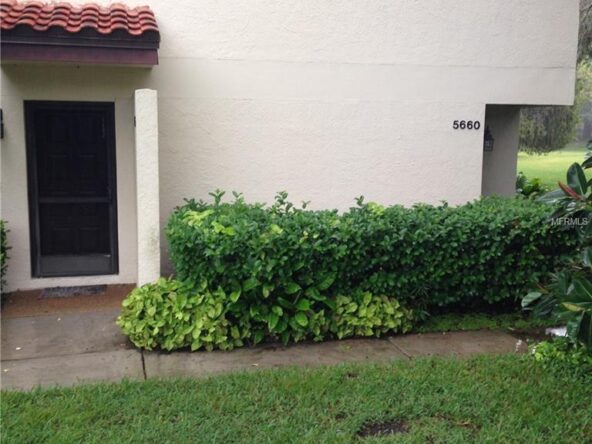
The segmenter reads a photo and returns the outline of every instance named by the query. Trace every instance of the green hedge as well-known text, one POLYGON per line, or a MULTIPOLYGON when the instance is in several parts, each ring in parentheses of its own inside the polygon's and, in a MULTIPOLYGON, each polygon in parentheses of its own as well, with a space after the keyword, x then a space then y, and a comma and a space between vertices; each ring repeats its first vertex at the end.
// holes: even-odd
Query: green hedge
POLYGON ((294 208, 282 192, 271 207, 247 203, 238 195, 233 203, 221 203, 222 193, 217 193, 213 204, 191 201, 173 212, 166 230, 177 279, 164 279, 134 290, 125 301, 118 323, 136 345, 145 348, 229 349, 246 344, 255 344, 267 338, 281 340, 285 343, 307 339, 318 340, 356 336, 378 336, 385 333, 408 331, 414 321, 436 306, 446 307, 478 305, 518 301, 530 282, 551 271, 576 242, 575 233, 548 224, 548 207, 526 199, 487 198, 459 207, 421 205, 410 208, 395 206, 387 208, 358 199, 358 206, 343 214, 333 211, 310 211, 294 208))
POLYGON ((240 196, 232 203, 221 203, 219 195, 213 205, 191 201, 173 213, 166 229, 172 259, 178 278, 196 283, 207 281, 211 288, 223 288, 230 292, 241 290, 243 299, 253 303, 278 301, 282 298, 332 298, 336 295, 365 291, 378 295, 388 295, 413 308, 466 306, 518 301, 528 288, 528 284, 552 270, 577 241, 574 233, 548 223, 549 207, 525 199, 485 198, 460 207, 418 205, 412 208, 398 206, 384 207, 372 203, 360 205, 343 214, 332 211, 310 211, 294 208, 281 193, 272 207, 245 203, 240 196))

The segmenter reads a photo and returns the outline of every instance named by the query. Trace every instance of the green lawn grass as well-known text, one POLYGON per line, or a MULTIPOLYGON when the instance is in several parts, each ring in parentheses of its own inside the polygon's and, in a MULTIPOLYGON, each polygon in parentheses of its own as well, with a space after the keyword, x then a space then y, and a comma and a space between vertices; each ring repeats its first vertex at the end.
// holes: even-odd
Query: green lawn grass
POLYGON ((461 331, 488 329, 517 330, 525 331, 555 326, 556 323, 550 318, 537 318, 525 312, 499 313, 494 314, 475 312, 477 313, 454 313, 440 314, 431 316, 424 322, 418 325, 414 331, 419 333, 461 331))
POLYGON ((557 182, 560 180, 565 183, 566 179, 566 172, 569 166, 575 162, 582 162, 586 151, 584 143, 576 144, 574 143, 561 150, 551 152, 547 154, 539 155, 520 152, 518 155, 518 164, 517 168, 518 172, 523 172, 529 179, 540 178, 544 185, 552 189, 557 188, 557 182))
POLYGON ((233 374, 198 380, 154 380, 107 385, 82 386, 72 389, 40 390, 28 393, 4 392, 1 400, 2 442, 76 442, 99 443, 124 442, 153 443, 173 442, 242 443, 346 443, 359 441, 358 431, 372 423, 395 421, 403 431, 383 438, 365 438, 364 442, 464 443, 468 442, 521 443, 547 442, 578 443, 590 442, 592 435, 592 381, 545 371, 527 355, 485 356, 466 360, 422 359, 378 365, 355 365, 306 369, 292 368, 233 374))

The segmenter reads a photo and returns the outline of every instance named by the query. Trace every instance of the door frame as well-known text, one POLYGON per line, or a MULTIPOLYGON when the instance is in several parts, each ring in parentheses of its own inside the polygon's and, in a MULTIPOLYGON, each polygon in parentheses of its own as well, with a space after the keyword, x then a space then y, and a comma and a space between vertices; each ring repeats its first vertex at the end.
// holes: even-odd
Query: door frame
POLYGON ((52 101, 24 100, 27 170, 27 177, 29 216, 31 264, 31 274, 33 278, 54 277, 68 277, 119 274, 118 240, 117 178, 116 169, 115 118, 115 102, 61 101, 52 101), (41 271, 41 245, 37 165, 37 155, 34 126, 34 112, 40 110, 83 110, 104 111, 106 115, 106 123, 105 128, 108 170, 108 179, 111 190, 111 204, 109 208, 110 246, 111 252, 110 269, 106 272, 86 272, 82 271, 76 272, 69 271, 49 273, 41 271))

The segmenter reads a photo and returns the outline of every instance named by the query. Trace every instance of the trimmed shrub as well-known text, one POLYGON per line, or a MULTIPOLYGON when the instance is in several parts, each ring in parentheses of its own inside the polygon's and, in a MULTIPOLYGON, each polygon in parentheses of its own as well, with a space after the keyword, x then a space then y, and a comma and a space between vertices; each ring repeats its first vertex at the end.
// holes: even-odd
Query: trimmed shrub
POLYGON ((172 260, 179 278, 193 283, 208 282, 210 288, 223 288, 229 292, 241 292, 241 299, 249 306, 269 306, 304 299, 320 306, 340 295, 351 295, 361 291, 395 298, 406 307, 423 309, 431 307, 473 306, 503 302, 515 304, 524 293, 529 284, 552 271, 577 242, 575 233, 550 224, 548 207, 526 199, 486 198, 458 207, 419 205, 407 209, 401 206, 384 207, 359 200, 359 206, 343 214, 332 211, 310 211, 294 208, 286 199, 285 193, 280 193, 274 205, 268 209, 260 204, 247 204, 239 195, 233 203, 222 203, 220 193, 213 204, 191 201, 173 213, 166 229, 172 260))
POLYGON ((386 208, 373 203, 364 204, 360 197, 358 206, 343 214, 333 211, 310 211, 294 208, 284 192, 279 194, 274 205, 248 204, 237 194, 233 203, 221 203, 222 193, 217 193, 213 204, 191 201, 173 213, 166 229, 171 254, 179 280, 164 279, 134 290, 124 302, 118 324, 137 346, 149 349, 228 349, 269 339, 290 342, 359 336, 373 336, 410 330, 413 320, 422 317, 427 308, 516 302, 531 281, 551 271, 578 240, 574 233, 549 224, 547 207, 527 199, 487 198, 459 207, 419 205, 412 208, 396 206, 386 208))
POLYGON ((338 296, 334 303, 328 301, 323 307, 305 298, 289 301, 283 298, 277 305, 260 303, 249 306, 241 299, 241 292, 226 293, 222 290, 209 291, 204 284, 197 288, 186 282, 162 278, 155 283, 136 288, 124 301, 122 311, 117 323, 136 346, 147 349, 159 348, 169 350, 184 348, 213 350, 214 348, 226 350, 242 346, 246 343, 255 344, 266 338, 281 339, 284 343, 311 338, 318 341, 331 337, 344 338, 354 336, 378 336, 384 333, 410 330, 412 314, 410 310, 403 309, 396 300, 384 296, 376 297, 367 292, 359 292, 351 297, 338 296))

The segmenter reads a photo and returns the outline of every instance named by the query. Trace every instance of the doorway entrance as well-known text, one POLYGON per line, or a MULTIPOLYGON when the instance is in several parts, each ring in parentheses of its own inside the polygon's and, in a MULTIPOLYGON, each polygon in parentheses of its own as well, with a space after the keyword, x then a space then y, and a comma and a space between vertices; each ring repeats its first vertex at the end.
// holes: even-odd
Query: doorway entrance
POLYGON ((114 103, 104 102, 25 101, 25 114, 32 272, 33 277, 74 276, 112 274, 118 273, 117 240, 117 219, 114 103))

